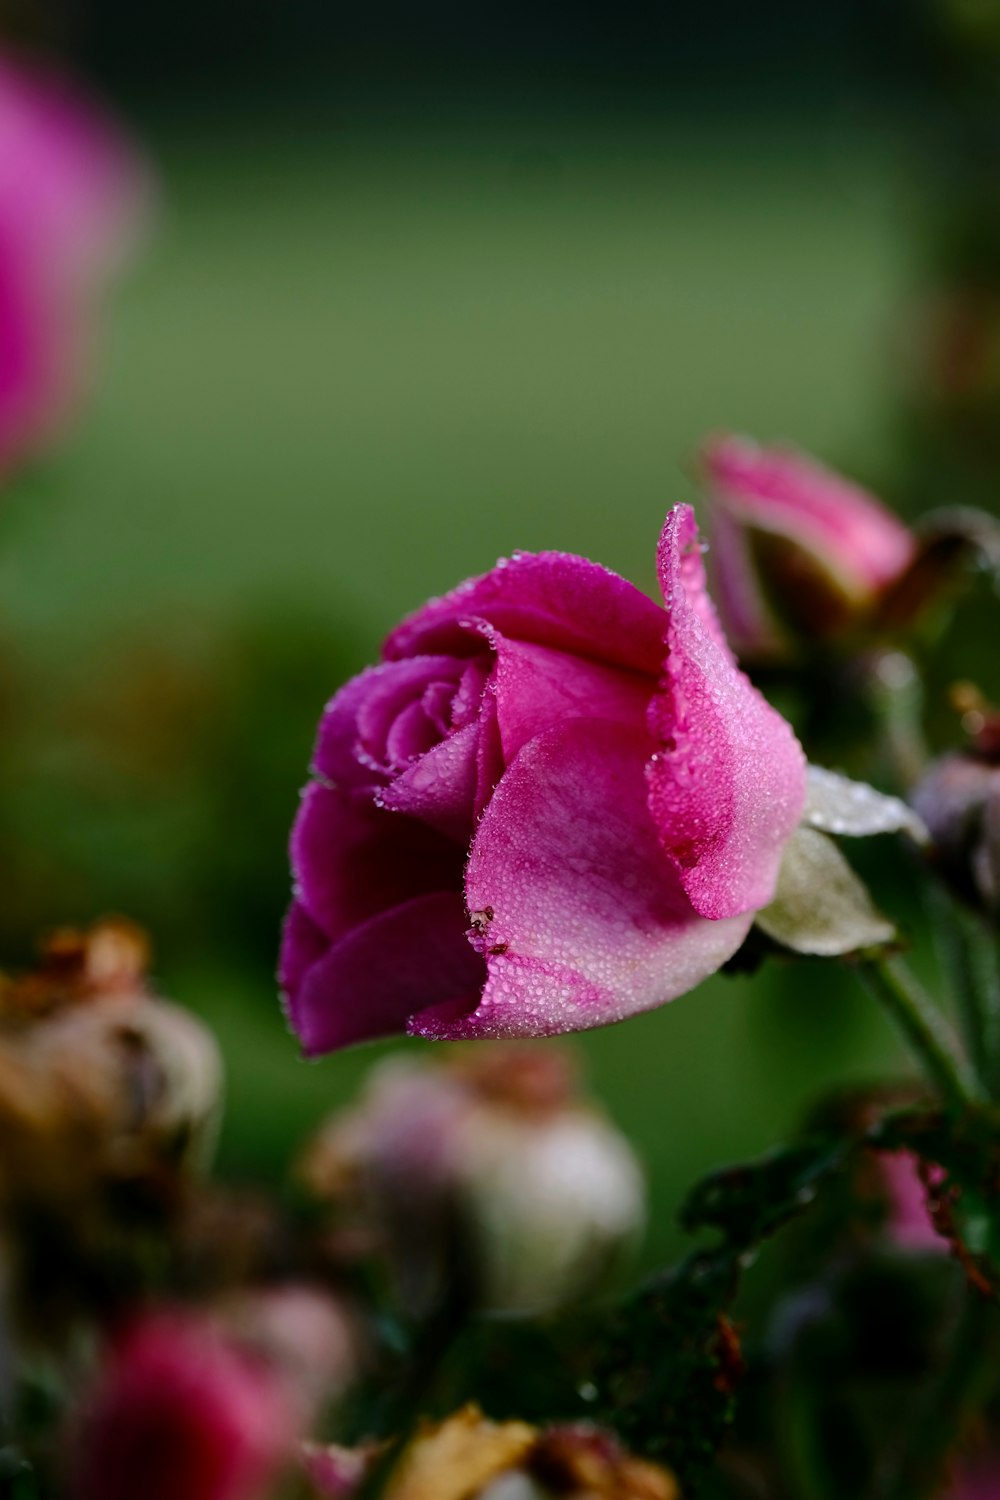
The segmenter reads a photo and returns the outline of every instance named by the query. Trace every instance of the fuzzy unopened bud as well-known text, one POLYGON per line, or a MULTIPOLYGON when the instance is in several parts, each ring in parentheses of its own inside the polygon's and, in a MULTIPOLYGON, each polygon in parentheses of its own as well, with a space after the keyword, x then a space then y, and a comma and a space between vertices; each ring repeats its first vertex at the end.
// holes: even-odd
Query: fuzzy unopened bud
POLYGON ((395 1267, 405 1303, 422 1313, 458 1284, 468 1288, 468 1298, 493 1311, 528 1314, 566 1303, 599 1287, 637 1233, 644 1215, 643 1179, 629 1144, 602 1114, 576 1096, 564 1054, 513 1047, 448 1064, 392 1059, 374 1071, 359 1104, 331 1119, 311 1149, 303 1168, 316 1194, 355 1200, 382 1234, 395 1267))

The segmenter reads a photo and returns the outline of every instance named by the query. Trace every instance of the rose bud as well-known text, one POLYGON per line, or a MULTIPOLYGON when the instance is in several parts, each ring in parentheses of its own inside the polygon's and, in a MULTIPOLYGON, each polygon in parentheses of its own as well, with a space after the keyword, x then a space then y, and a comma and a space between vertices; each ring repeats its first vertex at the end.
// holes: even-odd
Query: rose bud
MULTIPOLYGON (((385 1500, 558 1500, 679 1500, 679 1491, 673 1477, 663 1468, 639 1460, 626 1453, 612 1434, 585 1424, 540 1430, 520 1421, 493 1422, 471 1403, 439 1423, 425 1423, 402 1455, 385 1488, 385 1500)), ((310 1450, 305 1465, 316 1495, 324 1500, 348 1500, 359 1493, 362 1479, 376 1455, 334 1448, 310 1450)))
POLYGON ((102 112, 55 71, 0 55, 0 476, 56 437, 85 384, 94 317, 102 290, 135 239, 149 198, 146 174, 129 142, 102 112))
POLYGON ((933 762, 911 795, 911 803, 929 830, 932 839, 931 858, 942 875, 960 896, 994 917, 1000 916, 1000 757, 990 735, 985 737, 982 748, 951 752, 933 762))
POLYGON ((664 608, 619 577, 584 559, 560 553, 520 554, 417 611, 385 643, 382 662, 342 687, 326 709, 292 841, 296 896, 285 929, 280 974, 288 1015, 308 1055, 399 1032, 454 1039, 549 1035, 618 1021, 685 993, 721 966, 743 942, 756 911, 772 900, 783 850, 805 804, 804 756, 790 728, 737 668, 708 599, 693 513, 681 505, 668 514, 657 551, 664 608))
POLYGON ((711 547, 709 556, 713 589, 725 630, 739 658, 749 661, 776 661, 795 655, 799 642, 832 642, 865 618, 908 570, 917 553, 915 536, 871 495, 792 449, 759 447, 750 440, 729 436, 710 441, 703 454, 711 547))
POLYGON ((564 1057, 501 1047, 478 1063, 388 1060, 375 1069, 358 1104, 330 1119, 305 1160, 305 1175, 315 1194, 356 1199, 382 1236, 406 1304, 419 1315, 459 1288, 488 1310, 525 1315, 566 1303, 597 1289, 636 1238, 643 1219, 645 1185, 628 1142, 597 1111, 574 1093, 564 1057))
POLYGON ((261 1500, 301 1438, 295 1403, 283 1377, 259 1352, 245 1346, 222 1324, 207 1315, 183 1310, 160 1310, 141 1316, 117 1341, 80 1406, 69 1442, 70 1494, 77 1500, 188 1500, 261 1500))

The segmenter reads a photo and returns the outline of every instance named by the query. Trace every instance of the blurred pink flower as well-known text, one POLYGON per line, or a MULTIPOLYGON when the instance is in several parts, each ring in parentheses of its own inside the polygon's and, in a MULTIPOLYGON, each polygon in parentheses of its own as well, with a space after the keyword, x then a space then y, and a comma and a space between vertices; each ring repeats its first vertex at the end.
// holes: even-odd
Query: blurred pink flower
POLYGON ((123 259, 138 229, 147 199, 146 174, 136 154, 114 124, 58 74, 0 54, 0 476, 57 436, 86 382, 94 316, 104 284, 123 259))
POLYGON ((617 575, 580 557, 559 553, 519 554, 420 609, 388 638, 381 663, 345 685, 327 707, 291 844, 296 893, 284 935, 280 977, 291 1020, 310 1055, 403 1030, 437 1039, 545 1035, 603 1025, 661 1004, 695 987, 739 948, 757 911, 772 899, 785 842, 798 822, 805 796, 804 756, 791 730, 737 668, 706 594, 700 547, 691 508, 679 505, 668 515, 657 552, 664 609, 617 575))
MULTIPOLYGON (((316 1306, 301 1299, 319 1294, 279 1293, 230 1311, 229 1319, 184 1309, 161 1309, 139 1316, 115 1344, 77 1415, 72 1443, 71 1492, 79 1500, 194 1500, 259 1500, 284 1464, 295 1460, 305 1421, 313 1414, 310 1393, 296 1380, 285 1343, 307 1311, 316 1319, 316 1306)), ((324 1309, 319 1332, 310 1332, 303 1358, 319 1353, 315 1375, 327 1374, 329 1338, 322 1325, 330 1320, 324 1309)))
MULTIPOLYGON (((879 1152, 877 1159, 888 1209, 885 1231, 892 1242, 905 1250, 927 1250, 943 1253, 949 1253, 949 1244, 935 1229, 927 1204, 927 1194, 920 1176, 918 1158, 910 1151, 879 1152)), ((932 1181, 939 1181, 943 1175, 939 1168, 932 1172, 932 1181)))
POLYGON ((901 521, 864 490, 792 449, 762 448, 748 439, 728 435, 708 442, 703 456, 707 485, 713 587, 723 624, 738 655, 749 660, 779 659, 789 653, 798 637, 833 638, 867 612, 912 563, 917 548, 914 537, 901 521))

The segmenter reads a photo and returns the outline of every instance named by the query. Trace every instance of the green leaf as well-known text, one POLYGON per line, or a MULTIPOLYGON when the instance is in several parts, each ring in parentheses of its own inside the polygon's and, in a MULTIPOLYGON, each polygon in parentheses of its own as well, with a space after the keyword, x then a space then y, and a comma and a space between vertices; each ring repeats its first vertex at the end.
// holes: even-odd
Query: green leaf
POLYGON ((771 939, 787 949, 802 954, 831 957, 889 946, 896 938, 896 928, 876 908, 867 889, 830 838, 814 829, 799 827, 788 842, 782 862, 774 901, 757 914, 756 925, 771 939))

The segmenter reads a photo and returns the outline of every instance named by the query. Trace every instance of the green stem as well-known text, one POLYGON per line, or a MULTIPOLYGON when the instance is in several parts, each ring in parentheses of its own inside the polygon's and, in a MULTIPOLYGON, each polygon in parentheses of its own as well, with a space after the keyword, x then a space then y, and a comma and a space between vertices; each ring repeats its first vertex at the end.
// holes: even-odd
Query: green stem
POLYGON ((884 1007, 921 1061, 929 1077, 949 1104, 962 1108, 969 1108, 984 1102, 984 1092, 975 1074, 959 1051, 956 1039, 942 1014, 904 963, 898 958, 878 958, 862 959, 858 969, 861 979, 884 1007))
POLYGON ((928 888, 928 903, 936 934, 939 957, 957 1006, 969 1055, 977 1072, 993 1098, 997 1098, 1000 1082, 1000 989, 992 934, 987 934, 981 921, 973 913, 963 910, 947 891, 933 882, 928 888))
POLYGON ((948 1343, 948 1352, 935 1375, 931 1376, 906 1414, 891 1446, 874 1477, 870 1500, 912 1500, 939 1493, 946 1455, 952 1450, 970 1416, 981 1409, 995 1380, 997 1309, 987 1304, 965 1284, 960 1289, 960 1311, 948 1343))
POLYGON ((388 1391, 379 1426, 388 1438, 366 1474, 356 1500, 378 1500, 384 1493, 408 1444, 424 1414, 437 1377, 461 1326, 461 1321, 453 1305, 449 1304, 436 1310, 418 1331, 408 1366, 399 1384, 388 1391))

